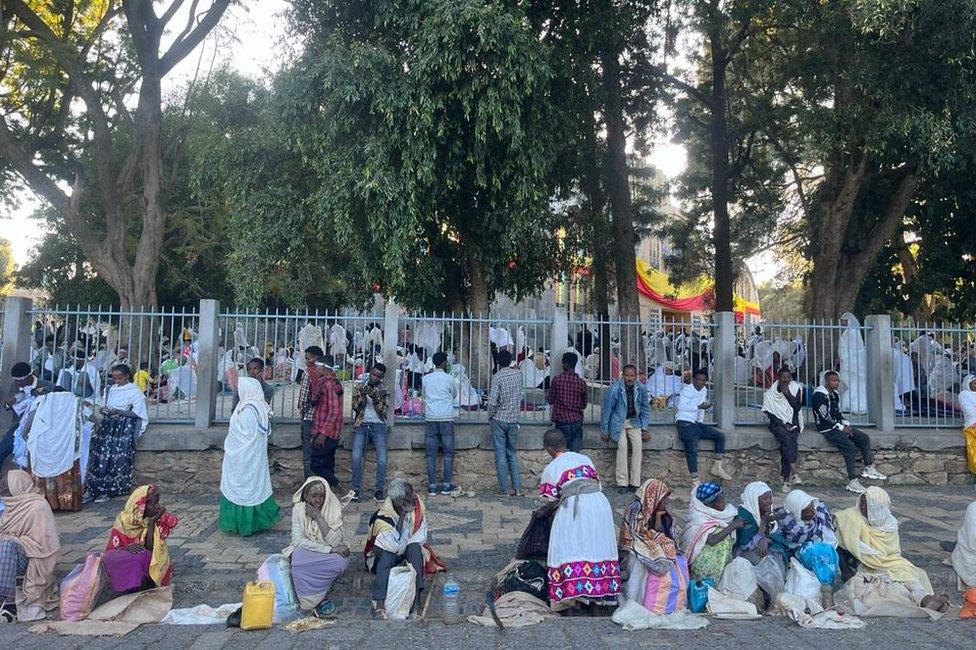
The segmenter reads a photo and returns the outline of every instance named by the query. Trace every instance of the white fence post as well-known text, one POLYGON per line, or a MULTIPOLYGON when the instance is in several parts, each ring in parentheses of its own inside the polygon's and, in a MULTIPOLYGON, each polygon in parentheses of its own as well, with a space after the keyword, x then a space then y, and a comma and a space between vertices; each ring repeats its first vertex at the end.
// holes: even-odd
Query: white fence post
POLYGON ((567 343, 569 336, 567 311, 563 308, 558 307, 554 309, 552 328, 552 339, 550 355, 550 373, 553 376, 562 372, 562 356, 565 352, 567 347, 567 343))
POLYGON ((394 409, 396 382, 398 331, 399 325, 398 308, 392 296, 385 304, 383 333, 384 333, 382 354, 383 362, 387 369, 384 379, 384 383, 387 389, 389 397, 387 419, 388 431, 392 432, 395 425, 395 407, 394 409))
POLYGON ((736 417, 735 374, 734 366, 736 354, 735 343, 735 316, 733 312, 718 312, 712 315, 717 325, 714 336, 713 347, 714 368, 713 372, 714 392, 714 411, 717 427, 724 431, 731 431, 734 426, 736 417))
POLYGON ((867 367, 866 371, 868 407, 869 416, 881 432, 890 432, 894 430, 895 409, 894 398, 894 377, 891 320, 890 315, 868 315, 864 321, 867 327, 866 338, 867 367))
POLYGON ((219 321, 220 305, 218 300, 202 299, 199 304, 199 343, 197 375, 197 402, 195 416, 195 427, 199 429, 208 429, 215 418, 216 401, 218 394, 218 385, 217 368, 219 353, 219 321))
POLYGON ((2 362, 0 366, 0 400, 5 400, 9 397, 7 393, 12 385, 10 374, 11 368, 18 362, 31 362, 31 325, 29 313, 32 307, 32 302, 31 298, 7 297, 4 303, 4 308, 2 362))

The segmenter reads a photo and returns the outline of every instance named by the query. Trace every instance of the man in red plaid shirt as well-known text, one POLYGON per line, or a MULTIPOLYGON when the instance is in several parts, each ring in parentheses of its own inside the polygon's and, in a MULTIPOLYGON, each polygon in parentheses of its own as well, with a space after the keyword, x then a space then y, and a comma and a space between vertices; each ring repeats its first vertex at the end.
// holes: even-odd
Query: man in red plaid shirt
POLYGON ((582 447, 583 431, 582 427, 584 411, 587 405, 588 389, 586 382, 576 374, 575 370, 578 359, 576 353, 568 352, 562 356, 563 372, 552 378, 547 398, 548 403, 552 406, 551 419, 556 428, 563 433, 569 451, 579 452, 582 447))
POLYGON ((333 369, 328 364, 320 363, 315 365, 319 376, 312 381, 310 401, 315 405, 312 428, 311 467, 312 474, 325 478, 334 491, 338 490, 338 481, 335 475, 335 453, 338 447, 343 423, 343 388, 333 369))

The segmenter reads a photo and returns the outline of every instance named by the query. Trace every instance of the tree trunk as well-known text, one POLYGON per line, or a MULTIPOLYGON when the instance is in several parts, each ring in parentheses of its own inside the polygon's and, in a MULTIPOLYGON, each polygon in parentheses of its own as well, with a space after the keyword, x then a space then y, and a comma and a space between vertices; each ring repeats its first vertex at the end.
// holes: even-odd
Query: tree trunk
POLYGON ((601 59, 605 100, 604 111, 607 135, 607 147, 604 177, 608 195, 612 219, 612 241, 616 280, 618 313, 622 320, 638 320, 640 316, 636 272, 636 236, 633 223, 626 151, 626 128, 623 115, 619 55, 614 47, 613 51, 604 53, 601 59))
POLYGON ((710 144, 712 155, 712 193, 713 215, 714 281, 715 312, 729 312, 733 310, 733 273, 731 250, 731 230, 728 203, 729 166, 726 102, 726 75, 727 63, 722 34, 723 22, 720 11, 715 10, 710 20, 709 35, 711 55, 712 80, 710 102, 710 144))
POLYGON ((487 317, 490 310, 490 299, 484 272, 481 266, 471 253, 466 255, 467 259, 469 285, 468 302, 468 313, 473 316, 482 316, 487 317))

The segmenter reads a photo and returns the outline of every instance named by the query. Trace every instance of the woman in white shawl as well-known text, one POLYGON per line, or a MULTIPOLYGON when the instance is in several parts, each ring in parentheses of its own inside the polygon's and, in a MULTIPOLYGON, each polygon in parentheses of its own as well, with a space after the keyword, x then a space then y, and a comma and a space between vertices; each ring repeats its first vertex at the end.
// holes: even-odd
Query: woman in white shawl
POLYGON ((744 524, 744 520, 736 516, 736 508, 726 502, 722 488, 716 483, 711 482, 701 484, 692 492, 684 530, 681 537, 681 546, 685 553, 689 563, 689 572, 692 580, 713 579, 717 583, 725 567, 731 558, 735 538, 734 533, 744 524))
POLYGON ((218 523, 221 529, 226 532, 248 536, 262 530, 274 528, 278 520, 279 508, 272 494, 267 450, 270 427, 269 407, 264 398, 264 392, 259 381, 250 377, 242 377, 238 383, 238 393, 240 400, 231 416, 228 433, 225 440, 220 485, 221 497, 218 523))
POLYGON ((867 364, 866 349, 862 334, 859 320, 850 312, 846 312, 841 316, 840 323, 845 328, 839 339, 838 348, 838 353, 840 361, 840 377, 842 384, 847 388, 840 394, 840 408, 843 413, 862 414, 867 412, 867 376, 866 372, 867 364))
POLYGON ((895 338, 892 345, 893 353, 893 376, 894 400, 896 412, 904 412, 907 408, 903 397, 916 389, 913 364, 909 355, 905 353, 900 338, 895 338))
POLYGON ((312 476, 293 495, 291 542, 281 553, 290 560, 292 580, 302 610, 313 610, 317 616, 329 616, 335 613, 337 606, 328 599, 328 594, 334 581, 347 569, 350 551, 344 540, 341 503, 331 490, 329 484, 322 477, 312 476))
POLYGON ((957 534, 957 540, 951 556, 951 563, 957 575, 957 586, 960 592, 970 588, 976 588, 976 500, 967 507, 963 523, 957 534))
POLYGON ((976 375, 967 375, 962 382, 958 400, 963 413, 963 430, 970 472, 976 476, 976 375))
POLYGON ((803 429, 804 423, 802 407, 803 397, 803 384, 793 381, 791 372, 785 367, 778 372, 778 381, 765 392, 763 399, 763 411, 769 421, 768 428, 779 444, 780 458, 780 475, 782 479, 782 490, 785 494, 790 491, 790 482, 802 483, 796 473, 796 466, 798 462, 798 438, 803 429))

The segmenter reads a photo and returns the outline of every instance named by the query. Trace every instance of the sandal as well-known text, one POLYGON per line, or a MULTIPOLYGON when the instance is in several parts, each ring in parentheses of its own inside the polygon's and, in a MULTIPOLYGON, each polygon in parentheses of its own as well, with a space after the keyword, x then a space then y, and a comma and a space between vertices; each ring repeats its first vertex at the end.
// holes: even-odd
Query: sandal
POLYGON ((389 620, 389 616, 385 609, 381 608, 374 608, 373 613, 375 619, 380 620, 389 620))
POLYGON ((0 624, 13 623, 17 620, 15 612, 10 609, 4 604, 0 610, 0 624))

